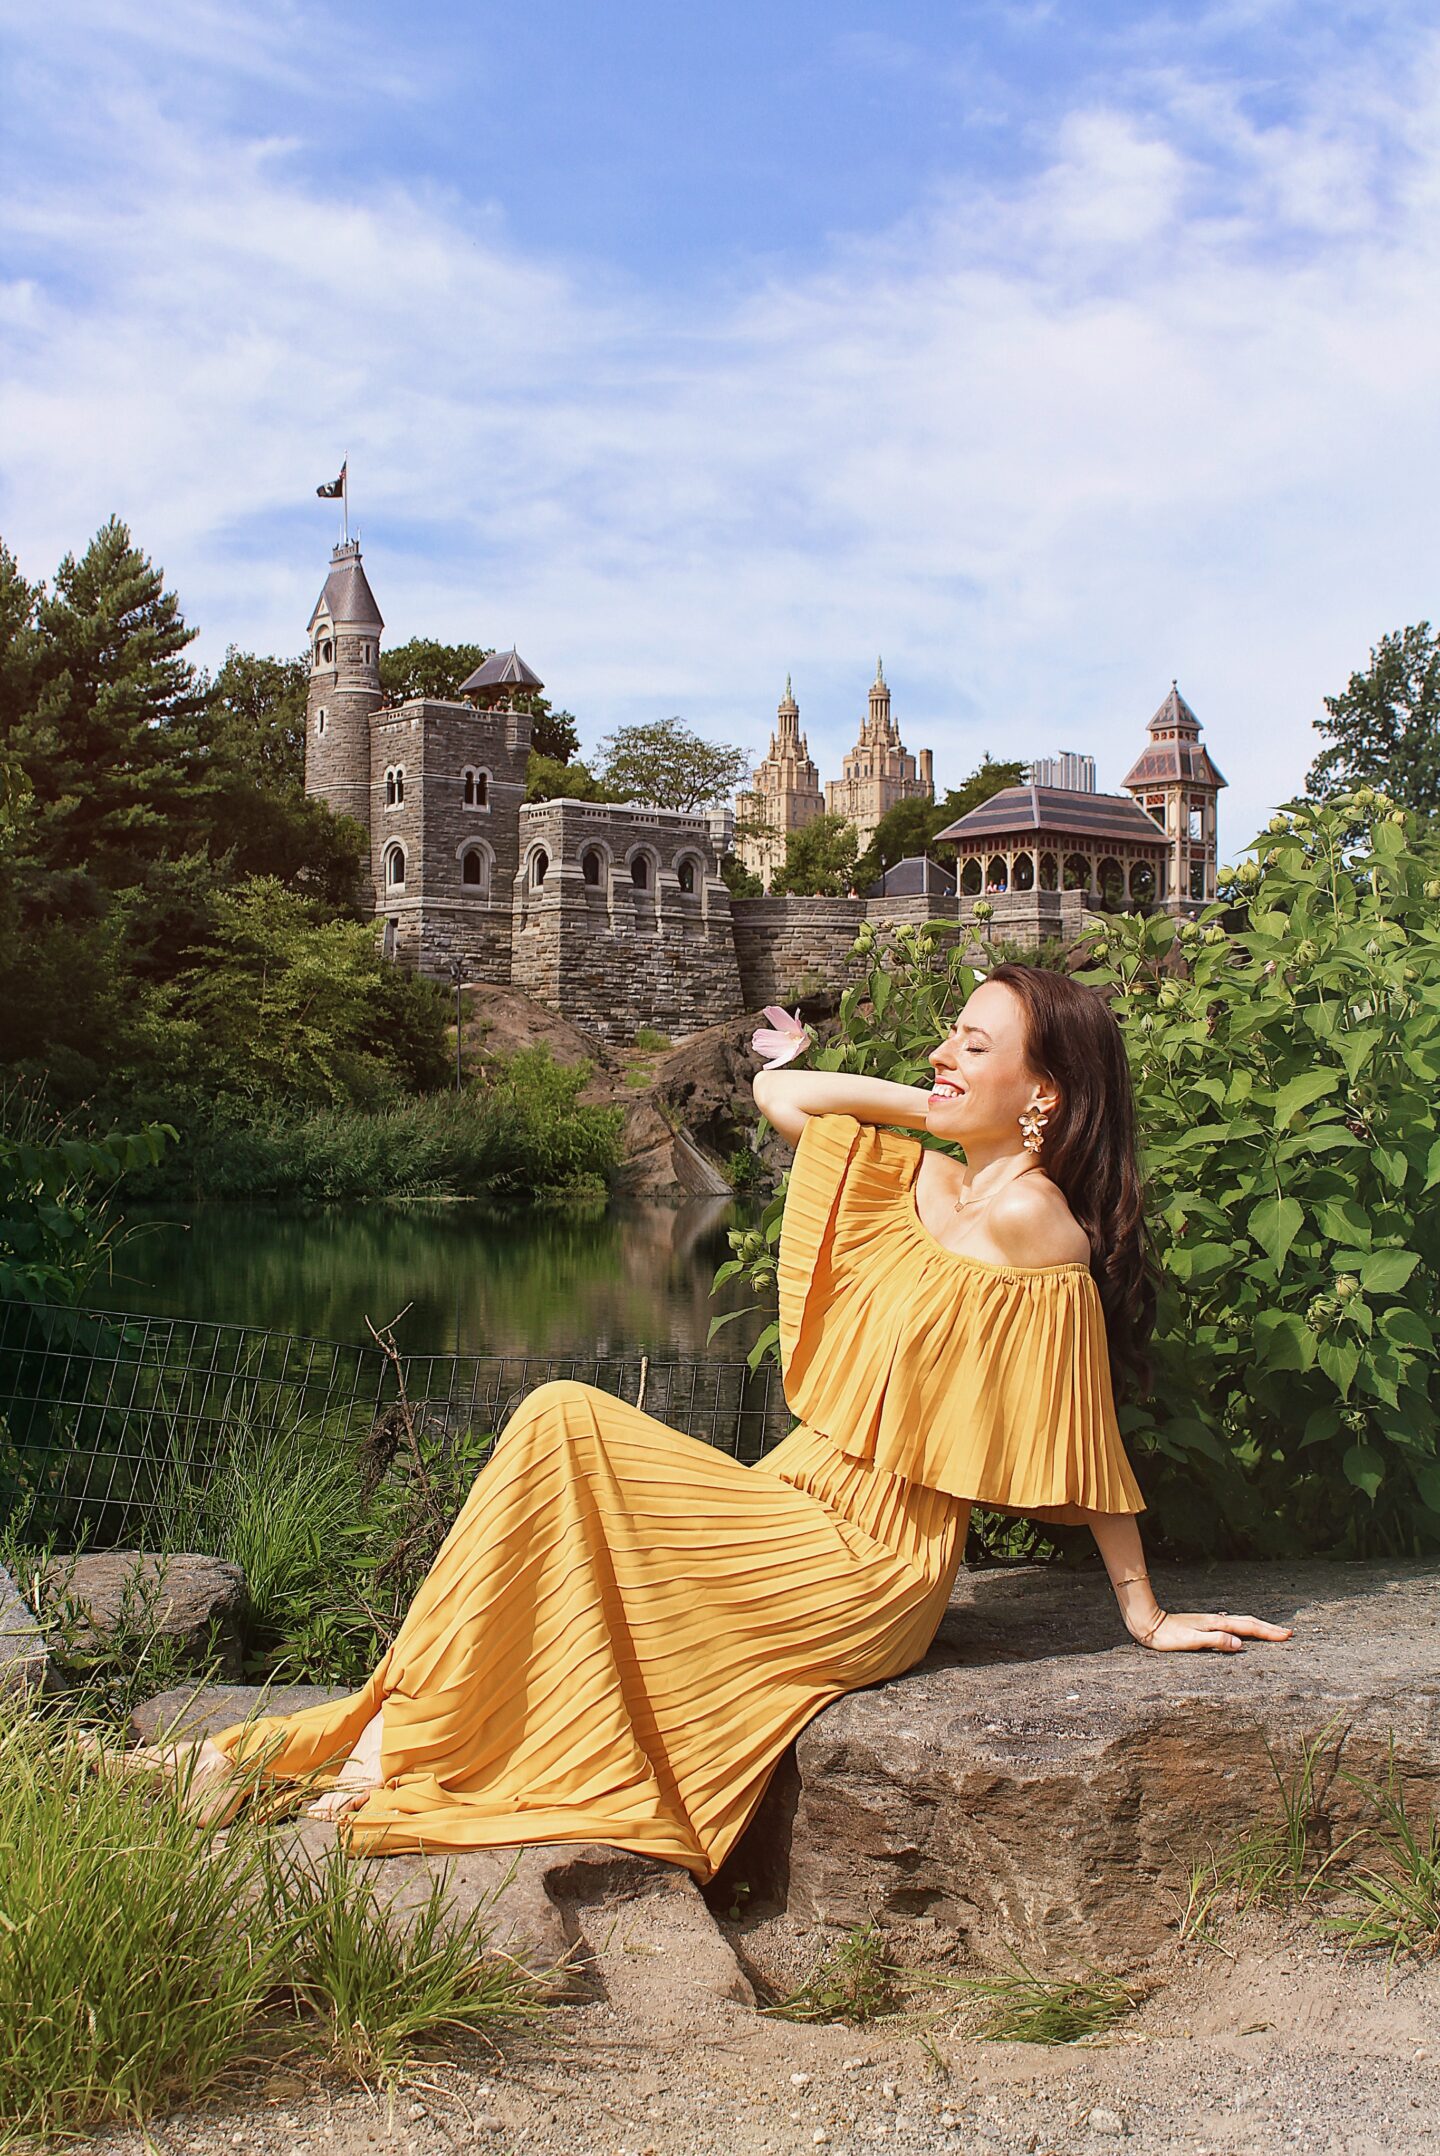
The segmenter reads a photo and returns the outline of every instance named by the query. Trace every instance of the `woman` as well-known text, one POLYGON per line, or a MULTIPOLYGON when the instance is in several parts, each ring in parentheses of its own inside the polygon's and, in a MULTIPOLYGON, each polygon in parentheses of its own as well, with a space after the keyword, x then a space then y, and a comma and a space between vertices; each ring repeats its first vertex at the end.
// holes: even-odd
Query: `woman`
POLYGON ((1096 994, 1047 971, 1005 964, 973 992, 955 1028, 930 1054, 930 1086, 771 1068, 755 1079, 756 1105, 795 1150, 779 1255, 780 1340, 787 1399, 800 1425, 752 1469, 593 1387, 543 1384, 512 1415, 385 1658, 362 1691, 336 1703, 223 1731, 202 1753, 201 1774, 257 1764, 271 1778, 314 1777, 354 1847, 369 1851, 601 1840, 713 1875, 753 1814, 778 1756, 812 1715, 847 1690, 899 1675, 924 1656, 947 1604, 974 1502, 1091 1527, 1132 1637, 1150 1649, 1240 1651, 1244 1640, 1284 1641, 1291 1630, 1244 1615, 1164 1612, 1154 1598, 1134 1517, 1144 1506, 1116 1425, 1112 1379, 1140 1374, 1155 1303, 1144 1239, 1128 1070, 1116 1020, 1096 994), (964 1162, 898 1134, 895 1126, 953 1142, 964 1162))

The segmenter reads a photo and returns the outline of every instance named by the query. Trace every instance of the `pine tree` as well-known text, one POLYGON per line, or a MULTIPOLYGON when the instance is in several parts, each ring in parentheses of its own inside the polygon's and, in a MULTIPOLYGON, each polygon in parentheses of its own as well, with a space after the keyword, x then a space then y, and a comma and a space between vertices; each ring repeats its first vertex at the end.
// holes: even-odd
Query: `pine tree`
POLYGON ((79 559, 66 555, 51 593, 38 597, 39 648, 26 708, 14 713, 9 741, 31 789, 34 803, 24 850, 34 874, 31 896, 49 909, 93 908, 98 894, 136 884, 145 866, 173 845, 173 822, 196 783, 192 764, 187 761, 188 730, 201 706, 195 673, 182 654, 194 637, 161 575, 133 544, 127 526, 112 517, 79 559))

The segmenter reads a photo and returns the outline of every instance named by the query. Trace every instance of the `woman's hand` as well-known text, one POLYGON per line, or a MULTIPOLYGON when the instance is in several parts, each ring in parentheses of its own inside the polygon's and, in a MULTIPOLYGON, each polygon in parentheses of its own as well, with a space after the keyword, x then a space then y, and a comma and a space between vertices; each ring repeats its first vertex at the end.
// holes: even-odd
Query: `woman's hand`
POLYGON ((1242 1652, 1245 1637, 1280 1643, 1292 1637, 1292 1627, 1272 1624, 1249 1615, 1229 1613, 1168 1612, 1152 1631, 1144 1620, 1131 1626, 1132 1635, 1157 1651, 1195 1651, 1242 1652))

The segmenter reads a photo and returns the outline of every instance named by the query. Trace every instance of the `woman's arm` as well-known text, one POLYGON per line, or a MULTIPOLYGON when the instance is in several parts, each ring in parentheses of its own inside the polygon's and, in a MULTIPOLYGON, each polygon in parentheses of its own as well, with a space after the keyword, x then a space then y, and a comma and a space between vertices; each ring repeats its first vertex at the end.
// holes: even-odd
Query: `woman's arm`
POLYGON ((1139 1529, 1134 1515, 1085 1511, 1084 1518, 1091 1529, 1115 1591, 1126 1627, 1139 1642, 1162 1651, 1213 1649, 1228 1652, 1242 1652, 1244 1637, 1279 1642, 1289 1639, 1293 1630, 1245 1615, 1226 1613, 1186 1613, 1162 1611, 1154 1594, 1146 1567, 1139 1529))
POLYGON ((808 1116, 824 1114, 848 1114, 865 1123, 891 1124, 909 1128, 925 1128, 929 1088, 852 1075, 811 1070, 762 1070, 753 1077, 753 1094, 758 1110, 787 1143, 796 1144, 808 1116))

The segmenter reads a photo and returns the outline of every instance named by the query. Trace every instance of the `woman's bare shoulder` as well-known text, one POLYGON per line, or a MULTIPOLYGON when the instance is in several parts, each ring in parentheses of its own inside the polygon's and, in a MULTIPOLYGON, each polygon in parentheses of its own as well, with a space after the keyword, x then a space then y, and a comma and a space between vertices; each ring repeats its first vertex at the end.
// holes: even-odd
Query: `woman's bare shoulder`
POLYGON ((1087 1233, 1075 1219, 1060 1189, 1042 1173, 1025 1173, 998 1194, 989 1210, 988 1232, 1010 1263, 1027 1266, 1055 1266, 1071 1263, 1088 1263, 1091 1255, 1087 1233))

